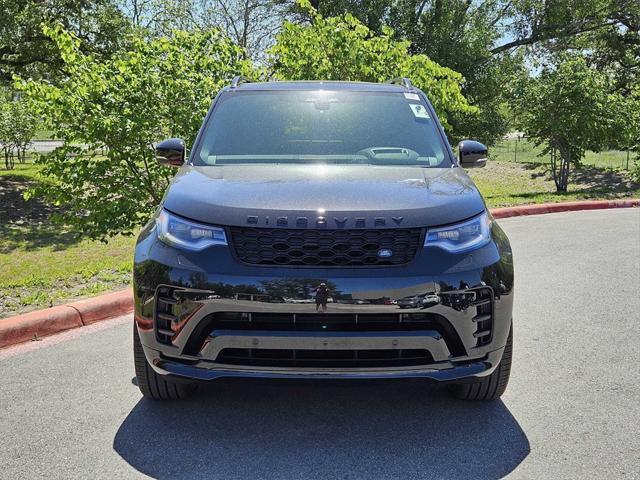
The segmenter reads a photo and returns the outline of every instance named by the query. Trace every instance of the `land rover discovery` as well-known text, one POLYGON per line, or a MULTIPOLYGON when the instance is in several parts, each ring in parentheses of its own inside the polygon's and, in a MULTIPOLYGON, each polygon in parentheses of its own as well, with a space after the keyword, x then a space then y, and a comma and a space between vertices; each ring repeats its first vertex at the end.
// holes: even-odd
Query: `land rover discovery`
POLYGON ((512 347, 513 267, 510 244, 463 168, 484 166, 488 149, 476 141, 462 141, 455 156, 434 110, 424 93, 403 78, 384 84, 322 81, 253 83, 239 77, 217 95, 188 156, 183 140, 169 139, 156 145, 158 161, 179 168, 154 218, 140 233, 135 252, 134 283, 135 307, 134 350, 137 381, 144 396, 155 399, 178 399, 190 394, 197 383, 226 377, 376 379, 417 377, 448 384, 455 397, 471 400, 494 400, 504 392, 509 378, 512 347))

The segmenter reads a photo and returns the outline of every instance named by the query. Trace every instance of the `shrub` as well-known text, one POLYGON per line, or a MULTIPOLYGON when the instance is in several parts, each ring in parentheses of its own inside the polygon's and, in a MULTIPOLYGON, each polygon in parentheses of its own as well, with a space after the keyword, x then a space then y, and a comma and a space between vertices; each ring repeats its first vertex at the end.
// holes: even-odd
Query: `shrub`
POLYGON ((79 40, 60 26, 45 27, 45 33, 55 41, 64 62, 66 79, 56 85, 41 81, 18 81, 17 85, 46 120, 46 125, 65 144, 50 154, 39 158, 43 175, 52 180, 37 187, 37 193, 43 194, 50 200, 65 207, 61 219, 92 238, 102 238, 118 233, 128 233, 146 222, 159 203, 173 172, 155 162, 153 143, 165 137, 174 136, 182 137, 188 144, 192 143, 214 96, 235 74, 252 74, 252 67, 245 61, 243 51, 217 30, 194 32, 177 31, 166 37, 148 40, 141 36, 130 38, 128 51, 116 52, 110 59, 100 60, 79 51, 79 40))

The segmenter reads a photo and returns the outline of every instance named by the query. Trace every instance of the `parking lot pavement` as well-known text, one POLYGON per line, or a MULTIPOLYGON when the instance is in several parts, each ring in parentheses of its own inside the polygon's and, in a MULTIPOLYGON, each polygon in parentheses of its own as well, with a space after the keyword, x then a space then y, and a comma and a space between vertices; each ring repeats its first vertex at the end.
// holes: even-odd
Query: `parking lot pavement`
POLYGON ((514 246, 517 287, 514 326, 515 348, 511 383, 502 401, 482 405, 451 400, 444 390, 419 381, 219 381, 186 402, 159 404, 143 400, 134 384, 130 323, 123 319, 77 330, 58 341, 56 337, 0 355, 0 479, 60 478, 257 479, 502 478, 640 478, 640 348, 640 209, 565 213, 501 220, 514 246))

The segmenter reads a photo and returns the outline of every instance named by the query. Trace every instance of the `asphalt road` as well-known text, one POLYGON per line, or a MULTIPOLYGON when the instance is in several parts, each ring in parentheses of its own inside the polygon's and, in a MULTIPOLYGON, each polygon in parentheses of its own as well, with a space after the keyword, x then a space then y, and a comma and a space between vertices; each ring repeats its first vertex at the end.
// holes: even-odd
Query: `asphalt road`
POLYGON ((63 144, 63 141, 53 140, 37 140, 32 142, 29 146, 29 150, 39 153, 48 153, 54 150, 63 144))
POLYGON ((513 243, 516 263, 515 350, 511 384, 502 400, 491 404, 474 404, 451 400, 443 390, 418 381, 353 382, 319 381, 225 381, 212 385, 194 399, 180 403, 158 404, 143 400, 133 382, 130 320, 123 318, 0 352, 0 479, 68 478, 249 479, 499 478, 508 474, 513 478, 640 478, 640 209, 553 214, 500 221, 513 243))

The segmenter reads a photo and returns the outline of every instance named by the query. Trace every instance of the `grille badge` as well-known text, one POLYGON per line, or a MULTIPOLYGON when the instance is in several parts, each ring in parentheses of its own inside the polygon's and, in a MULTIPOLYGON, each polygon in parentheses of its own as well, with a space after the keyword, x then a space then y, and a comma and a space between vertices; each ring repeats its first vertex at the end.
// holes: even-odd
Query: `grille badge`
POLYGON ((393 254, 392 250, 388 249, 380 249, 379 251, 378 249, 377 256, 380 258, 390 258, 393 254))

